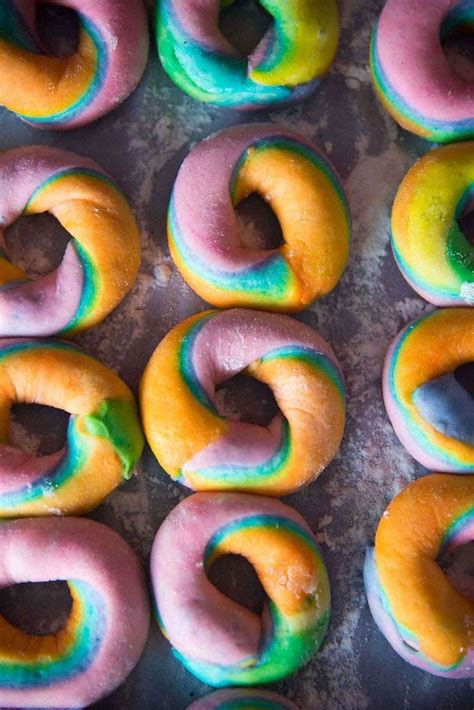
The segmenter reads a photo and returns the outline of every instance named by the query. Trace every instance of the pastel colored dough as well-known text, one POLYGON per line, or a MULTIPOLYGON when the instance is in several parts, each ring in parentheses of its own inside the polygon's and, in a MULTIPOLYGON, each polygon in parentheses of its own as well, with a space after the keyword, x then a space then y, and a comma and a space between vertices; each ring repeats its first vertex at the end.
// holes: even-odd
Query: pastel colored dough
POLYGON ((383 390, 386 409, 398 437, 409 453, 423 465, 435 471, 448 471, 454 473, 474 473, 474 398, 452 375, 456 369, 474 361, 474 310, 466 308, 440 309, 421 317, 405 328, 393 342, 386 356, 383 377, 383 390))
POLYGON ((173 652, 189 671, 206 684, 218 687, 233 685, 250 685, 275 682, 293 673, 306 663, 318 649, 326 633, 330 612, 330 588, 324 561, 310 529, 298 513, 275 499, 243 494, 223 493, 199 493, 185 499, 172 511, 158 531, 151 553, 151 577, 158 622, 173 647, 173 652), (253 565, 269 599, 261 618, 222 594, 209 582, 206 573, 217 558, 227 554, 243 555, 253 565))
POLYGON ((12 625, 0 614, 0 700, 2 708, 58 708, 85 707, 107 695, 123 682, 138 661, 146 641, 149 625, 150 612, 144 573, 133 551, 119 535, 105 526, 87 519, 67 518, 60 520, 50 519, 28 519, 3 522, 0 526, 0 588, 31 582, 67 581, 72 600, 72 608, 65 626, 56 633, 32 636, 12 625))
POLYGON ((125 479, 129 478, 143 448, 143 439, 134 398, 130 390, 120 378, 78 347, 64 341, 52 340, 11 340, 0 340, 0 518, 85 513, 97 506, 125 479), (40 457, 28 454, 9 443, 9 419, 11 406, 16 403, 38 403, 70 412, 66 446, 56 453, 40 457))
POLYGON ((241 306, 279 311, 300 311, 314 300, 329 293, 337 284, 348 262, 351 233, 351 222, 348 204, 339 179, 326 160, 308 140, 284 128, 270 124, 250 124, 225 129, 203 141, 191 151, 181 167, 173 191, 169 208, 168 235, 171 254, 184 279, 199 295, 214 306, 223 307, 241 306), (281 225, 284 243, 280 248, 269 250, 248 248, 241 240, 235 208, 237 204, 252 193, 258 193, 272 208, 281 225))
POLYGON ((338 363, 330 347, 310 328, 286 316, 237 309, 223 312, 209 311, 193 316, 174 328, 157 347, 144 372, 140 394, 142 418, 147 439, 157 459, 172 478, 195 490, 240 490, 280 496, 291 492, 315 479, 337 452, 343 434, 345 418, 345 390, 338 363), (281 411, 267 427, 230 420, 219 414, 216 405, 216 386, 241 372, 265 383, 271 388, 281 411))
POLYGON ((397 263, 403 275, 410 284, 423 298, 438 306, 474 305, 474 247, 459 226, 459 221, 470 208, 474 195, 474 141, 437 148, 421 158, 410 170, 400 185, 393 207, 392 216, 392 246, 397 263))
POLYGON ((79 34, 77 50, 69 57, 51 57, 44 52, 36 28, 36 11, 42 0, 0 0, 0 104, 17 114, 29 123, 40 128, 75 128, 86 124, 110 112, 132 93, 141 78, 147 61, 149 44, 147 19, 142 0, 48 0, 48 4, 65 6, 75 11, 79 21, 79 34))
POLYGON ((428 9, 425 0, 387 0, 373 32, 371 48, 371 68, 375 87, 384 107, 402 127, 429 140, 444 143, 474 138, 474 89, 471 83, 457 75, 450 65, 444 53, 442 43, 451 36, 463 31, 471 31, 474 23, 474 5, 472 0, 430 0, 428 9))
POLYGON ((298 710, 297 706, 293 703, 285 698, 272 692, 259 689, 223 689, 215 692, 196 701, 189 706, 188 710, 298 710))
POLYGON ((91 160, 55 148, 38 146, 14 149, 0 154, 0 337, 46 336, 59 333, 70 335, 98 324, 120 303, 134 283, 140 263, 140 237, 135 219, 124 196, 115 183, 91 160), (21 216, 43 213, 50 212, 73 237, 58 268, 48 275, 33 280, 9 259, 3 231, 21 216))
POLYGON ((314 91, 321 77, 327 72, 335 57, 339 39, 339 15, 336 0, 300 0, 290 3, 279 0, 259 0, 262 7, 272 16, 273 24, 249 58, 242 57, 219 30, 219 13, 222 6, 229 7, 235 0, 226 0, 222 4, 217 0, 157 0, 156 33, 159 54, 164 69, 178 86, 195 99, 224 107, 240 109, 254 109, 300 100, 314 91))
POLYGON ((461 476, 434 474, 417 480, 406 487, 390 504, 379 522, 374 547, 367 550, 364 572, 365 587, 369 604, 374 620, 395 651, 407 662, 427 672, 448 678, 474 678, 474 603, 457 591, 437 563, 437 558, 443 553, 474 540, 474 476, 461 476))

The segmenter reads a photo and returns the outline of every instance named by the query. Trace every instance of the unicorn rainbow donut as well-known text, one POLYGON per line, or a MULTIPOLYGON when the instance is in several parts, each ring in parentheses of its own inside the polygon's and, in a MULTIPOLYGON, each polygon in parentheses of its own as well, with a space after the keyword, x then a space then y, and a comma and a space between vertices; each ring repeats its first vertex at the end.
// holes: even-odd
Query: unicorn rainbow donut
POLYGON ((427 672, 448 678, 474 678, 474 603, 456 590, 437 563, 437 558, 445 552, 474 540, 474 477, 433 474, 417 480, 406 487, 389 505, 378 525, 374 547, 367 551, 364 572, 365 587, 371 612, 376 623, 393 648, 405 661, 427 672))
POLYGON ((430 0, 429 5, 423 0, 387 0, 373 34, 371 48, 371 65, 374 84, 383 105, 402 127, 426 139, 442 143, 474 138, 474 86, 456 74, 449 64, 443 50, 442 43, 450 36, 464 30, 472 31, 474 19, 474 6, 472 0, 430 0))
POLYGON ((0 518, 66 514, 82 514, 94 508, 125 479, 129 478, 142 450, 143 439, 133 394, 120 378, 82 350, 64 340, 0 340, 0 518), (65 448, 55 454, 39 457, 28 454, 9 443, 9 417, 11 406, 16 402, 42 404, 65 410, 71 414, 65 448))
POLYGON ((392 210, 392 246, 397 263, 403 275, 413 288, 425 299, 438 306, 474 305, 474 249, 460 227, 458 222, 470 208, 474 194, 474 141, 440 147, 423 156, 409 171, 400 185, 392 210))
POLYGON ((181 167, 173 191, 169 210, 168 233, 171 254, 184 279, 202 298, 218 308, 240 306, 280 311, 298 311, 331 291, 337 284, 348 262, 351 233, 351 221, 347 201, 339 179, 326 160, 308 140, 284 128, 270 124, 250 124, 226 129, 209 137, 192 150, 181 167), (260 194, 274 211, 281 225, 284 244, 273 250, 251 249, 242 242, 234 207, 251 193, 260 194))
POLYGON ((238 309, 223 312, 209 311, 195 315, 175 327, 157 347, 144 372, 140 393, 142 417, 148 442, 159 462, 172 478, 195 490, 240 490, 279 496, 287 494, 315 479, 337 452, 343 433, 345 418, 345 397, 342 376, 336 359, 330 347, 310 328, 286 316, 238 309), (216 407, 216 386, 242 372, 261 381, 271 388, 281 411, 267 427, 232 421, 220 415, 216 407))
POLYGON ((469 383, 463 378, 456 377, 456 370, 474 361, 474 310, 466 308, 454 308, 435 311, 416 320, 405 328, 393 342, 386 356, 383 377, 383 390, 386 409, 398 437, 409 453, 424 466, 435 471, 448 471, 454 473, 474 473, 474 400, 469 391, 469 383))
POLYGON ((0 525, 0 588, 31 582, 67 581, 72 600, 72 608, 65 626, 57 633, 36 636, 25 633, 0 615, 0 700, 2 708, 57 708, 84 707, 109 694, 124 681, 140 658, 148 633, 150 613, 145 578, 140 563, 131 549, 119 535, 105 526, 87 519, 67 518, 61 520, 51 519, 28 519, 5 522, 0 525))
POLYGON ((324 561, 310 529, 298 513, 275 499, 243 494, 221 493, 198 493, 185 499, 169 515, 157 533, 151 555, 151 574, 157 620, 173 647, 173 652, 186 668, 204 683, 215 687, 269 683, 285 678, 300 668, 317 652, 327 630, 330 612, 330 588, 324 561), (253 565, 268 597, 268 602, 261 618, 222 594, 208 580, 206 572, 218 557, 227 554, 243 555, 253 565))
POLYGON ((194 702, 189 706, 188 710, 298 710, 297 706, 290 701, 275 693, 259 689, 224 689, 215 692, 194 702))
POLYGON ((135 219, 125 198, 115 183, 92 161, 52 147, 24 147, 0 153, 0 337, 46 336, 59 333, 69 335, 98 324, 120 303, 134 283, 140 263, 140 237, 135 219), (21 216, 38 214, 49 211, 73 237, 58 268, 48 275, 32 280, 8 258, 3 231, 21 216))
POLYGON ((132 93, 141 78, 147 61, 149 41, 146 13, 141 0, 48 0, 49 4, 61 5, 76 11, 79 21, 79 36, 77 49, 71 56, 62 58, 47 56, 43 50, 36 28, 36 10, 42 0, 0 0, 0 104, 31 124, 41 128, 76 128, 107 114, 132 93))
POLYGON ((228 6, 235 0, 198 2, 194 0, 157 0, 156 34, 160 58, 164 68, 174 82, 184 91, 195 99, 223 107, 241 109, 256 109, 303 99, 313 91, 334 60, 339 40, 339 15, 336 0, 302 0, 296 3, 277 0, 259 0, 260 4, 273 17, 273 26, 248 58, 242 58, 220 31, 218 24, 221 5, 228 6))

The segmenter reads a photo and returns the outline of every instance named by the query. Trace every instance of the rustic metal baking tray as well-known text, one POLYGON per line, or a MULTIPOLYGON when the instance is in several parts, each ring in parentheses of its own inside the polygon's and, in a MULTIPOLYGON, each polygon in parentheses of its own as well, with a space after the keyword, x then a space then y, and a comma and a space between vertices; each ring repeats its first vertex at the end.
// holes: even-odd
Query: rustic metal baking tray
MULTIPOLYGON (((119 374, 136 391, 141 374, 158 341, 179 321, 207 306, 186 286, 170 259, 166 238, 166 212, 170 191, 180 163, 192 145, 214 131, 236 123, 267 120, 282 123, 312 139, 325 151, 343 178, 351 206, 354 231, 350 265, 335 291, 298 317, 321 332, 331 342, 342 364, 348 388, 348 417, 346 433, 338 456, 314 484, 284 500, 302 513, 318 537, 328 565, 333 594, 333 611, 329 633, 322 649, 304 669, 275 688, 305 709, 473 709, 474 684, 437 678, 407 665, 393 652, 372 621, 363 591, 362 568, 366 544, 371 543, 378 519, 392 496, 423 471, 398 442, 386 417, 381 396, 381 366, 388 344, 406 322, 430 308, 408 287, 396 268, 389 247, 389 217, 392 200, 399 182, 411 164, 432 146, 400 130, 375 100, 367 63, 370 29, 384 1, 380 0, 346 0, 342 5, 342 40, 336 64, 313 97, 301 104, 275 112, 239 113, 203 106, 182 93, 164 74, 152 45, 149 66, 138 90, 114 113, 82 129, 63 132, 38 131, 0 108, 0 149, 33 144, 53 145, 92 157, 113 176, 126 192, 141 227, 143 256, 139 277, 131 294, 103 324, 74 339, 119 374)), ((90 516, 112 527, 127 539, 146 564, 154 535, 167 513, 188 493, 161 470, 148 447, 134 476, 90 516)), ((93 707, 99 709, 184 710, 193 699, 210 691, 183 669, 153 622, 144 656, 122 688, 93 707)), ((22 218, 7 234, 15 258, 33 273, 43 273, 59 262, 65 242, 64 233, 51 217, 22 218)), ((17 412, 16 435, 45 450, 59 448, 65 428, 64 417, 51 415, 49 436, 38 436, 44 429, 44 413, 17 412)), ((247 568, 233 561, 212 573, 223 589, 257 608, 260 602, 258 588, 247 568)), ((245 411, 259 419, 270 404, 261 389, 252 395, 245 385, 223 391, 221 402, 229 411, 245 411), (254 411, 250 404, 260 397, 262 411, 254 411)), ((14 613, 20 597, 1 592, 0 608, 14 613)), ((47 594, 61 606, 65 593, 47 594)), ((41 589, 35 598, 35 608, 41 605, 41 589)))

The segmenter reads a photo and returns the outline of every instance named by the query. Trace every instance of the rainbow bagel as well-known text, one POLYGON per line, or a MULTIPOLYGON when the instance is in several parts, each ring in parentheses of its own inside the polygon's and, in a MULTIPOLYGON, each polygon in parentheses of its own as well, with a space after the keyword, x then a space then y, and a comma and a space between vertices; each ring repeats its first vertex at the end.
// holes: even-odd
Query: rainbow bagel
POLYGON ((44 336, 59 333, 69 335, 98 324, 114 309, 130 290, 135 280, 140 262, 140 237, 136 223, 127 201, 115 183, 92 161, 58 149, 49 147, 26 147, 0 153, 0 337, 44 336), (49 275, 33 280, 9 260, 2 231, 22 215, 37 214, 50 211, 74 239, 68 245, 60 266, 49 275))
POLYGON ((252 124, 224 130, 203 141, 191 151, 180 169, 171 198, 168 221, 168 235, 171 254, 184 279, 203 298, 216 307, 244 306, 279 311, 299 311, 334 288, 340 279, 348 260, 351 234, 350 214, 345 194, 337 176, 326 161, 306 139, 283 128, 268 124, 252 124), (234 206, 254 191, 259 193, 271 206, 280 222, 285 243, 277 250, 249 249, 241 242, 234 206))
POLYGON ((279 695, 268 691, 257 689, 223 689, 215 692, 194 702, 189 706, 188 710, 299 710, 295 704, 279 695))
POLYGON ((49 0, 47 4, 55 4, 69 7, 77 13, 79 21, 79 35, 77 51, 65 58, 47 56, 43 51, 36 29, 36 9, 42 0, 0 0, 0 104, 17 114, 29 123, 40 128, 75 128, 88 123, 111 111, 133 92, 141 77, 147 63, 149 40, 146 13, 141 0, 49 0))
POLYGON ((432 151, 419 160, 410 170, 402 182, 394 203, 392 215, 392 242, 395 258, 402 273, 411 286, 425 299, 438 306, 474 305, 474 249, 459 227, 458 222, 468 208, 474 194, 474 141, 439 148, 432 151))
POLYGON ((240 490, 278 496, 287 494, 315 479, 337 452, 343 434, 345 418, 345 398, 343 380, 336 358, 329 346, 310 328, 285 316, 254 311, 232 310, 223 312, 209 311, 192 316, 174 328, 157 347, 144 372, 140 394, 142 417, 147 440, 159 462, 172 478, 195 490, 240 490), (265 383, 272 389, 281 411, 267 427, 225 419, 216 409, 216 386, 241 372, 265 383))
POLYGON ((339 39, 339 15, 336 0, 302 0, 290 3, 279 0, 259 0, 260 4, 273 18, 274 24, 248 59, 241 57, 223 35, 218 26, 220 5, 229 6, 234 0, 199 2, 184 0, 157 0, 156 34, 160 58, 165 71, 180 88, 195 99, 228 108, 253 109, 300 100, 314 91, 320 78, 327 72, 335 57, 339 39))
POLYGON ((474 473, 474 399, 454 375, 455 369, 474 361, 474 310, 455 308, 435 311, 418 319, 405 328, 393 342, 386 356, 383 378, 384 399, 387 412, 398 437, 410 454, 426 467, 436 471, 449 471, 455 473, 474 473))
POLYGON ((0 525, 0 588, 31 582, 67 581, 72 600, 72 608, 65 627, 55 634, 32 636, 12 625, 0 614, 0 697, 2 707, 33 708, 58 708, 85 707, 111 692, 124 681, 138 661, 146 641, 149 625, 150 612, 144 573, 133 551, 119 535, 105 526, 90 520, 75 518, 59 519, 28 519, 5 522, 0 525))
POLYGON ((364 570, 365 586, 370 609, 376 623, 393 648, 405 661, 435 675, 451 678, 474 678, 474 603, 457 592, 436 562, 437 557, 444 552, 474 540, 474 477, 433 474, 417 480, 408 486, 392 501, 379 522, 375 540, 375 548, 368 548, 364 570))
POLYGON ((124 478, 128 479, 142 451, 143 438, 132 393, 120 378, 82 350, 65 341, 49 340, 12 340, 0 340, 0 518, 60 514, 82 514, 96 507, 124 478), (65 410, 71 414, 65 448, 51 455, 39 457, 28 454, 8 443, 10 407, 16 402, 42 404, 65 410))
POLYGON ((402 127, 426 139, 442 143, 469 139, 474 137, 474 88, 471 83, 459 77, 451 68, 444 54, 442 42, 450 36, 464 30, 472 31, 474 20, 474 6, 471 0, 430 0, 428 9, 425 0, 387 0, 373 33, 371 48, 371 67, 374 84, 380 99, 385 108, 402 127))
POLYGON ((250 685, 275 682, 295 672, 316 653, 326 633, 330 614, 330 589, 326 569, 318 546, 308 526, 298 513, 277 500, 243 494, 221 493, 199 493, 185 499, 172 511, 158 531, 151 553, 151 578, 158 622, 173 647, 173 652, 186 668, 204 683, 217 687, 232 685, 250 685), (269 599, 261 618, 219 592, 207 579, 206 573, 218 556, 236 554, 246 557, 254 567, 269 599))

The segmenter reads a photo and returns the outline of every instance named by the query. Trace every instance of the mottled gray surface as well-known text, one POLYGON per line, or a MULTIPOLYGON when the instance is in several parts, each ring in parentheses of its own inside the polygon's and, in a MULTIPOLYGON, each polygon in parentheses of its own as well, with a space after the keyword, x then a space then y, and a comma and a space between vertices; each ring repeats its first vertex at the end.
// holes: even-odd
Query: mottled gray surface
MULTIPOLYGON (((350 265, 336 291, 303 314, 300 319, 319 329, 334 347, 346 375, 348 391, 348 419, 345 439, 337 458, 311 487, 285 499, 303 514, 319 538, 329 569, 333 594, 333 617, 324 648, 306 668, 276 688, 306 709, 407 708, 426 710, 433 708, 472 708, 473 684, 437 679, 407 665, 393 653, 371 620, 363 592, 362 569, 365 546, 372 540, 377 521, 389 500, 408 482, 423 471, 400 446, 386 417, 382 401, 380 373, 383 357, 390 341, 407 321, 429 308, 402 280, 388 246, 390 205, 399 182, 414 160, 431 146, 400 130, 378 105, 371 86, 367 62, 369 32, 383 0, 345 0, 342 16, 342 42, 335 66, 316 94, 302 105, 272 113, 240 114, 201 106, 178 90, 163 73, 154 51, 142 84, 134 95, 113 114, 84 129, 62 133, 38 132, 0 109, 0 149, 33 143, 51 144, 93 157, 118 181, 130 199, 142 231, 143 259, 140 275, 131 295, 104 324, 76 339, 136 389, 143 368, 159 340, 180 320, 206 306, 184 283, 170 259, 165 235, 165 217, 170 190, 180 162, 194 143, 221 127, 245 121, 271 120, 295 128, 314 141, 329 155, 345 182, 353 214, 354 236, 350 265)), ((90 516, 111 526, 128 540, 146 563, 153 538, 163 518, 186 493, 163 473, 147 448, 136 475, 90 516)), ((144 657, 123 687, 95 708, 183 710, 191 700, 209 690, 188 674, 172 656, 169 645, 153 624, 144 657)), ((40 272, 50 265, 33 220, 23 221, 12 244, 20 262, 28 242, 26 262, 40 272)))

